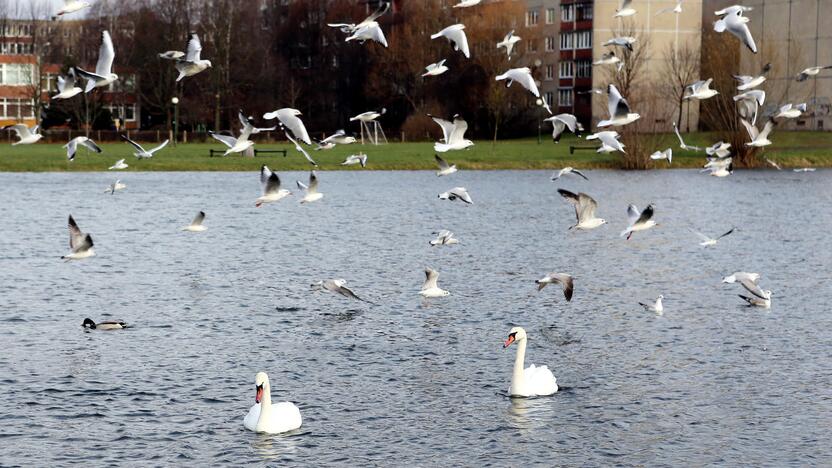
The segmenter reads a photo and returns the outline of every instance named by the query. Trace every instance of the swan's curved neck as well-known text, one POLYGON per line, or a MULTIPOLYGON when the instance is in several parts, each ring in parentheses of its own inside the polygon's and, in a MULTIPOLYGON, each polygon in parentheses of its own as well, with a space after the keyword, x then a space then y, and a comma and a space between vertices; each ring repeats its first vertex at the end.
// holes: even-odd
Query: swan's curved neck
POLYGON ((526 347, 526 339, 523 339, 517 342, 517 349, 513 371, 512 376, 512 388, 516 391, 521 390, 517 387, 521 387, 525 384, 524 373, 524 363, 526 347))
POLYGON ((261 397, 261 410, 260 412, 261 418, 267 410, 271 408, 270 384, 266 382, 263 387, 263 393, 261 397))

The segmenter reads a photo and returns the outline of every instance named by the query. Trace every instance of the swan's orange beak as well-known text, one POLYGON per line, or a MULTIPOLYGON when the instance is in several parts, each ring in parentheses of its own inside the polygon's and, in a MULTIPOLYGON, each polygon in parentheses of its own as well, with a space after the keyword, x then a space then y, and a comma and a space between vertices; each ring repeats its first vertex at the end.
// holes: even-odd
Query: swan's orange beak
POLYGON ((256 403, 260 403, 262 398, 263 391, 263 387, 262 385, 258 385, 256 388, 256 397, 255 399, 256 403))
POLYGON ((511 345, 515 340, 515 336, 513 333, 511 336, 510 334, 508 338, 504 343, 504 349, 511 345))

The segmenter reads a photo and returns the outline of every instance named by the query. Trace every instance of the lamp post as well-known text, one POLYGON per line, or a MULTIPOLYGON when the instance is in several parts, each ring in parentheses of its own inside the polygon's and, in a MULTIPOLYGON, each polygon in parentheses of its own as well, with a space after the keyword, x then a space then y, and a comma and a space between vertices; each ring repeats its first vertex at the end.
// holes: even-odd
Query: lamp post
POLYGON ((535 102, 538 107, 538 117, 537 121, 538 137, 538 145, 542 144, 542 137, 541 130, 542 132, 541 126, 542 110, 544 102, 540 97, 535 102))
POLYGON ((174 108, 174 129, 173 142, 173 146, 176 147, 178 138, 179 111, 178 105, 179 101, 179 97, 174 97, 170 100, 174 108))

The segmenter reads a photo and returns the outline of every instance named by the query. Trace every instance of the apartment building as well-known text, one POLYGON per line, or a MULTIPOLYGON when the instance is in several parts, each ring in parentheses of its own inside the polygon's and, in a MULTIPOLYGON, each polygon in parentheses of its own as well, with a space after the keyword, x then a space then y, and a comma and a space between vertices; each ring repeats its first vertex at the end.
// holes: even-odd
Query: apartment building
POLYGON ((560 27, 560 13, 558 0, 526 0, 525 27, 534 29, 535 35, 518 44, 525 48, 525 65, 533 69, 534 73, 542 99, 554 110, 558 107, 559 74, 558 66, 559 52, 558 34, 560 27))

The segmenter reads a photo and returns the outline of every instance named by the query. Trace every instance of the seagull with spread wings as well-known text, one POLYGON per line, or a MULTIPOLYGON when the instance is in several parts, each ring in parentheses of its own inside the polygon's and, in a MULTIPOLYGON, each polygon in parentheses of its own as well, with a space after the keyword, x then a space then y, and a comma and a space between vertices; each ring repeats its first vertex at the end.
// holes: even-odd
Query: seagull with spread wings
POLYGON ((446 152, 452 150, 459 150, 466 149, 474 145, 472 141, 464 138, 464 135, 468 128, 468 123, 457 115, 454 116, 453 122, 432 116, 428 114, 442 129, 443 135, 441 142, 435 143, 434 148, 436 152, 446 152))
POLYGON ((456 165, 450 164, 442 158, 439 155, 435 154, 435 159, 440 170, 436 172, 436 175, 441 177, 442 176, 449 175, 458 171, 456 165))
POLYGON ((609 84, 607 89, 608 95, 608 111, 611 118, 598 122, 597 127, 601 128, 609 126, 623 126, 638 120, 641 116, 637 113, 631 113, 629 103, 620 93, 614 84, 609 84))
POLYGON ((67 158, 69 161, 73 161, 76 155, 77 150, 80 145, 95 153, 101 153, 102 149, 91 139, 85 136, 80 136, 74 138, 62 147, 67 149, 67 158))
POLYGON ((629 226, 621 233, 621 237, 625 237, 628 241, 634 232, 646 230, 658 225, 653 219, 654 213, 654 204, 649 204, 643 211, 639 211, 635 205, 631 204, 628 209, 629 226))
POLYGON ((436 39, 440 37, 445 37, 449 42, 453 44, 455 51, 460 51, 464 54, 466 58, 470 58, 470 52, 466 34, 464 30, 465 26, 462 24, 456 24, 447 27, 437 33, 431 35, 431 39, 436 39))
POLYGON ((462 201, 466 204, 473 204, 473 202, 465 187, 455 187, 446 192, 444 192, 438 195, 438 199, 453 201, 458 199, 462 201))
POLYGON ((426 278, 420 291, 419 294, 427 298, 431 298, 448 296, 450 293, 446 290, 441 289, 438 285, 438 280, 439 274, 437 271, 430 268, 426 268, 425 271, 426 278))
POLYGON ((191 33, 190 38, 187 44, 187 51, 183 58, 176 59, 175 67, 180 72, 176 80, 178 82, 187 77, 193 76, 213 66, 210 60, 201 59, 202 46, 197 33, 191 33))
POLYGON ((674 120, 673 125, 674 131, 679 141, 681 149, 691 151, 702 151, 702 148, 695 146, 687 145, 684 141, 680 133, 676 122, 674 120))
POLYGON ((303 122, 298 116, 302 115, 301 111, 291 108, 282 108, 275 111, 266 113, 263 116, 264 119, 269 120, 278 119, 281 127, 288 128, 294 137, 299 140, 308 145, 313 144, 303 122))
POLYGON ((545 287, 550 284, 560 284, 565 298, 568 303, 572 299, 574 288, 574 283, 573 278, 571 275, 564 273, 550 273, 535 282, 538 286, 538 291, 542 290, 545 287))
POLYGON ((510 69, 504 73, 495 77, 496 81, 506 81, 506 87, 510 87, 515 82, 517 82, 536 97, 540 98, 540 93, 534 79, 530 68, 526 67, 522 67, 520 68, 516 68, 510 69))
POLYGON ((742 15, 746 7, 735 5, 722 10, 715 13, 725 15, 714 23, 714 30, 719 33, 727 31, 736 37, 754 54, 758 52, 757 47, 748 27, 749 18, 742 15))
POLYGON ((68 222, 68 226, 70 237, 70 244, 71 252, 60 258, 66 261, 75 260, 79 260, 95 256, 94 245, 91 235, 82 232, 73 218, 72 215, 69 215, 68 222))
POLYGON ((44 137, 39 131, 39 125, 36 125, 30 128, 23 124, 15 124, 3 127, 3 130, 13 130, 18 136, 19 140, 13 143, 12 146, 23 144, 34 144, 44 137))
POLYGON ((145 150, 141 145, 133 141, 125 135, 121 135, 122 139, 131 145, 136 149, 134 156, 138 159, 147 159, 152 158, 155 153, 166 147, 169 142, 168 138, 158 146, 149 150, 145 150))
POLYGON ((558 171, 558 173, 553 175, 551 178, 552 181, 556 181, 561 177, 565 175, 570 175, 570 174, 579 176, 586 180, 590 180, 582 172, 578 170, 568 166, 558 171))
POLYGON ((576 194, 567 190, 562 189, 558 189, 558 193, 574 207, 576 216, 576 224, 569 227, 569 229, 588 230, 594 229, 606 223, 605 219, 595 217, 595 212, 597 208, 597 202, 591 197, 584 193, 580 193, 576 194))
POLYGON ((576 116, 566 113, 559 114, 549 117, 543 120, 553 123, 553 130, 552 137, 554 142, 558 143, 563 133, 566 129, 580 137, 580 132, 584 130, 583 126, 578 121, 576 116))
POLYGON ((266 165, 262 165, 260 173, 260 179, 263 191, 263 195, 256 200, 255 206, 259 208, 264 204, 276 202, 292 194, 288 190, 281 188, 281 182, 277 174, 271 171, 266 165))
POLYGON ((521 40, 521 37, 514 34, 514 29, 505 36, 503 40, 497 43, 497 49, 502 48, 506 49, 507 56, 509 61, 511 60, 511 55, 515 44, 521 40))
POLYGON ((87 79, 87 83, 84 92, 88 93, 95 88, 107 87, 119 79, 118 75, 112 72, 113 63, 115 58, 115 52, 110 33, 106 30, 102 32, 102 40, 99 50, 99 54, 98 61, 96 65, 95 72, 89 72, 76 67, 74 72, 81 77, 87 79))
POLYGON ((301 199, 300 203, 307 203, 317 201, 323 198, 324 195, 318 191, 318 186, 319 182, 315 171, 310 171, 308 186, 300 181, 296 181, 297 185, 300 189, 305 191, 305 196, 301 199))
POLYGON ((200 210, 198 213, 189 225, 181 228, 181 231, 194 232, 202 232, 207 230, 207 226, 204 226, 205 212, 200 210))
POLYGON ((375 41, 387 47, 387 42, 383 32, 377 20, 387 12, 391 6, 390 2, 385 2, 380 5, 378 9, 358 24, 352 23, 328 23, 328 27, 338 28, 344 33, 349 34, 345 41, 356 41, 363 43, 369 40, 375 41))
POLYGON ((735 232, 736 228, 731 228, 730 230, 719 236, 715 238, 712 238, 698 231, 692 230, 702 241, 698 245, 705 247, 712 246, 717 244, 719 240, 735 232))

